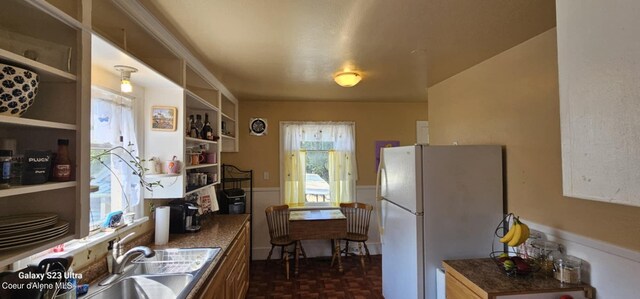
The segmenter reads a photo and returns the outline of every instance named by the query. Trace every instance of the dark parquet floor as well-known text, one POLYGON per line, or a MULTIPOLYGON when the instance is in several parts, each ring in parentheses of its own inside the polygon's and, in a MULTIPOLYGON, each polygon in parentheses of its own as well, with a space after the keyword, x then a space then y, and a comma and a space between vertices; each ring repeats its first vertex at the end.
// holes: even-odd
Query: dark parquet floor
POLYGON ((344 273, 339 273, 336 265, 330 269, 330 258, 325 257, 319 258, 308 258, 305 262, 301 259, 299 277, 293 277, 293 262, 291 262, 291 270, 290 279, 286 280, 284 263, 279 260, 271 260, 268 264, 264 261, 253 261, 251 265, 250 284, 247 294, 247 298, 265 299, 278 298, 305 299, 309 298, 338 299, 346 298, 353 299, 383 299, 381 291, 382 286, 381 273, 381 255, 373 255, 372 262, 366 261, 366 275, 362 270, 357 256, 343 257, 344 273))

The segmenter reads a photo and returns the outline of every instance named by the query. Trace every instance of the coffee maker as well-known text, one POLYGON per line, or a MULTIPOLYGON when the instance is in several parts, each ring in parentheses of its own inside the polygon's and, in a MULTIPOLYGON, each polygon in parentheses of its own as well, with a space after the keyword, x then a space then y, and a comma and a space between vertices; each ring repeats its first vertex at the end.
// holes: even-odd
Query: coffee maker
POLYGON ((181 233, 196 232, 200 230, 199 207, 196 203, 186 201, 183 199, 172 200, 169 204, 170 208, 170 233, 181 233))

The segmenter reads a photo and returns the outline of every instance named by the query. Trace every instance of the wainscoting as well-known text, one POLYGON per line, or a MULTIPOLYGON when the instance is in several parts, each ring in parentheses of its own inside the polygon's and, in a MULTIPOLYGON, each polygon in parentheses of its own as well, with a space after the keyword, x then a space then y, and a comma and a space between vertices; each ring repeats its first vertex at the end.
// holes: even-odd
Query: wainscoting
POLYGON ((548 240, 554 241, 563 245, 566 249, 566 253, 580 258, 586 261, 583 267, 582 279, 596 288, 596 298, 601 299, 640 298, 640 252, 638 252, 615 246, 611 244, 574 234, 554 228, 534 223, 523 219, 524 222, 528 224, 530 228, 541 232, 545 234, 548 240))

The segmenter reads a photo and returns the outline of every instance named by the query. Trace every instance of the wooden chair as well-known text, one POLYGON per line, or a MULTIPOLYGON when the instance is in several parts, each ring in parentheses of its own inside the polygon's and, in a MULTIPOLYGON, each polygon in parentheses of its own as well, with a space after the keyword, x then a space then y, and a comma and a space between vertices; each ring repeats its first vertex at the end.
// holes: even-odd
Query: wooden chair
POLYGON ((278 246, 281 247, 281 260, 285 260, 286 275, 287 281, 289 278, 289 253, 285 248, 291 245, 300 246, 303 257, 306 259, 306 254, 300 241, 292 240, 289 235, 289 209, 288 205, 280 205, 276 206, 271 206, 266 208, 265 211, 270 237, 270 242, 272 246, 267 257, 267 262, 270 260, 274 247, 278 246))
POLYGON ((370 263, 371 261, 370 253, 366 244, 368 237, 369 226, 371 213, 373 209, 373 206, 362 203, 340 203, 340 209, 347 219, 347 237, 343 239, 346 243, 344 248, 341 253, 345 255, 356 255, 353 253, 349 252, 349 242, 358 242, 359 246, 360 260, 363 270, 366 271, 365 268, 364 255, 362 249, 363 245, 370 263))

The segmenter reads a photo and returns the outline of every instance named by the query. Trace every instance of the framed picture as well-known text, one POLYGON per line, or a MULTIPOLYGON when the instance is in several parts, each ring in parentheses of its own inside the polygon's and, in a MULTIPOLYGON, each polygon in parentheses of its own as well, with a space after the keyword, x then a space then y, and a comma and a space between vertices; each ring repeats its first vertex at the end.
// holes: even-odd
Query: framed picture
POLYGON ((153 106, 151 113, 151 129, 158 131, 175 131, 177 122, 177 108, 168 106, 153 106))

